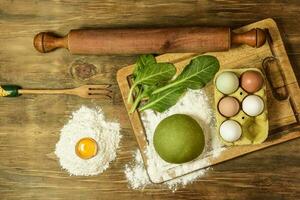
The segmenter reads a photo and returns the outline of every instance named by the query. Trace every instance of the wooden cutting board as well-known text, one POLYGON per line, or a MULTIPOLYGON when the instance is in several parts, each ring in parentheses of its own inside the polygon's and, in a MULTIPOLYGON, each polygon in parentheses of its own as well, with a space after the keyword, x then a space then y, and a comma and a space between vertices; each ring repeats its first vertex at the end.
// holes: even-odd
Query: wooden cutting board
MULTIPOLYGON (((196 167, 191 170, 185 171, 180 174, 175 173, 177 167, 170 167, 166 166, 165 171, 171 178, 177 177, 191 172, 200 169, 214 165, 258 150, 294 139, 300 137, 300 118, 299 114, 300 110, 300 89, 287 55, 277 26, 273 19, 266 19, 237 29, 234 31, 246 31, 252 28, 267 28, 271 36, 266 44, 260 48, 255 49, 247 46, 241 46, 234 48, 227 52, 220 52, 206 53, 218 58, 221 69, 228 68, 234 68, 253 67, 260 68, 265 72, 267 79, 267 92, 269 119, 269 136, 266 142, 262 144, 241 146, 226 147, 216 159, 209 155, 201 159, 197 159, 183 165, 190 165, 197 166, 197 162, 202 162, 204 158, 210 164, 200 167, 196 167)), ((144 154, 147 146, 147 139, 140 116, 140 112, 136 112, 128 115, 141 152, 146 167, 147 169, 147 156, 144 154)), ((117 74, 117 79, 126 108, 128 112, 131 106, 127 102, 127 98, 130 87, 129 79, 133 72, 134 64, 119 70, 117 74)), ((181 54, 164 54, 156 57, 158 62, 169 62, 173 63, 179 71, 190 62, 191 59, 199 55, 194 53, 183 53, 181 54)), ((149 176, 152 182, 156 183, 160 183, 170 179, 165 177, 155 178, 149 176)), ((213 94, 213 88, 210 84, 209 89, 213 94)))

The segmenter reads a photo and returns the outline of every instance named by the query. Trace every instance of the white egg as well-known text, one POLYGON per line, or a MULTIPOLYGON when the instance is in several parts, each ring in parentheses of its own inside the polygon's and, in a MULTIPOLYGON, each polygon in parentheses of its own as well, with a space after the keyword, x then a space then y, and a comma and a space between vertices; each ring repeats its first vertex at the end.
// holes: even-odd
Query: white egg
POLYGON ((256 116, 262 113, 264 109, 264 103, 262 99, 259 96, 255 95, 249 95, 243 100, 242 104, 242 108, 245 113, 250 116, 256 116))
POLYGON ((233 120, 228 120, 224 122, 223 122, 220 127, 220 134, 223 139, 228 142, 232 142, 236 141, 241 137, 242 131, 241 127, 239 123, 233 120))

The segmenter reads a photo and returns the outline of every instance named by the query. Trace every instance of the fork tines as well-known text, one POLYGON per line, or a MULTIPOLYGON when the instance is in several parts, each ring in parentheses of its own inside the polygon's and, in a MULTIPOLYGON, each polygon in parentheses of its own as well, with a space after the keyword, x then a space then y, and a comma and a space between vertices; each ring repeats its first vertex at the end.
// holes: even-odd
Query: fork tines
POLYGON ((113 91, 110 89, 108 89, 112 86, 109 84, 104 84, 100 85, 87 85, 89 92, 88 90, 88 94, 89 98, 102 98, 103 96, 105 97, 109 97, 107 98, 112 99, 113 95, 113 91))

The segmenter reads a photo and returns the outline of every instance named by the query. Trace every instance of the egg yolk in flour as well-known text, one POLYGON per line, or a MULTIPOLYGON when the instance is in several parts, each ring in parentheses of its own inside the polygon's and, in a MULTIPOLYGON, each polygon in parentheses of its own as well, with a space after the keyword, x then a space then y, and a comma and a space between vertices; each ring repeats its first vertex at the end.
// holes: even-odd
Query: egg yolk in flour
POLYGON ((90 138, 84 138, 80 140, 79 140, 76 145, 75 149, 76 153, 80 158, 85 159, 89 159, 93 157, 97 154, 98 148, 97 142, 94 139, 90 138))

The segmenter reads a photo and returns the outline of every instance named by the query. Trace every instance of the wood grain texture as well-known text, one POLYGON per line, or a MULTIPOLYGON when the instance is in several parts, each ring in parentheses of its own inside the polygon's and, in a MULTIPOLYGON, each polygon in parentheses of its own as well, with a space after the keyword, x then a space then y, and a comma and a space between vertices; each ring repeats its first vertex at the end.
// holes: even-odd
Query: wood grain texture
POLYGON ((262 1, 225 1, 221 0, 203 1, 190 0, 166 1, 153 0, 141 1, 130 0, 126 1, 109 0, 97 1, 82 1, 78 3, 72 0, 58 1, 54 0, 44 1, 10 1, 2 0, 0 4, 0 83, 12 83, 21 85, 25 88, 70 88, 85 84, 100 84, 109 83, 114 85, 115 95, 113 101, 101 100, 90 100, 69 96, 25 96, 13 99, 0 99, 0 126, 0 199, 273 199, 300 199, 300 162, 299 151, 300 141, 296 140, 233 160, 217 166, 202 178, 190 185, 173 193, 164 186, 147 187, 142 191, 130 190, 123 172, 124 165, 132 160, 132 154, 137 147, 119 91, 116 85, 116 70, 133 63, 136 57, 132 56, 77 56, 71 55, 63 49, 43 56, 34 50, 32 40, 37 32, 53 30, 62 35, 66 34, 70 29, 89 27, 155 27, 205 25, 237 27, 269 17, 274 18, 278 24, 293 67, 299 82, 300 78, 300 32, 299 21, 300 2, 296 0, 262 1), (118 119, 121 124, 123 137, 116 161, 112 163, 110 168, 100 176, 92 177, 70 177, 66 172, 61 170, 58 164, 51 155, 58 140, 58 132, 73 111, 83 104, 92 105, 100 105, 106 113, 108 119, 118 119), (85 66, 92 66, 96 74, 89 76, 85 66), (76 74, 71 73, 79 64, 83 69, 76 74))
POLYGON ((174 53, 197 52, 199 53, 215 51, 224 51, 229 50, 232 45, 237 45, 246 44, 253 47, 261 47, 266 41, 266 32, 260 29, 253 29, 243 33, 232 33, 229 27, 168 27, 166 28, 142 28, 100 29, 83 29, 71 30, 67 35, 60 37, 51 32, 42 32, 37 34, 34 38, 33 43, 36 50, 42 53, 47 53, 59 48, 64 48, 68 49, 70 53, 74 54, 107 55, 122 55, 130 54, 134 55, 141 54, 153 54, 174 53))

